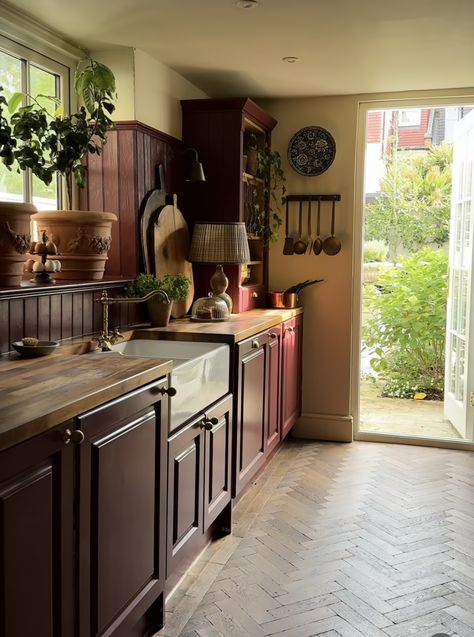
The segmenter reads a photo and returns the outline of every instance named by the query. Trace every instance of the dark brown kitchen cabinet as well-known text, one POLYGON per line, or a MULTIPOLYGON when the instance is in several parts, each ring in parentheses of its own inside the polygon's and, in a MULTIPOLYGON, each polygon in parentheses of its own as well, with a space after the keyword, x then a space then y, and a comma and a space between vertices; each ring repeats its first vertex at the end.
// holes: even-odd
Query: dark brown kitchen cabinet
POLYGON ((280 444, 281 434, 281 413, 280 408, 282 387, 281 382, 282 369, 281 365, 282 325, 278 325, 268 331, 269 338, 267 346, 267 403, 268 407, 267 420, 267 426, 266 453, 269 453, 280 444))
POLYGON ((167 437, 168 433, 168 401, 161 399, 166 379, 161 379, 0 453, 0 637, 99 637, 136 637, 155 632, 162 626, 165 571, 167 437))
POLYGON ((84 441, 79 447, 78 534, 78 552, 79 606, 78 613, 79 637, 143 635, 158 630, 163 624, 163 597, 165 574, 166 446, 168 429, 167 406, 160 393, 165 384, 163 380, 133 392, 77 418, 77 425, 84 434, 84 441))
POLYGON ((170 437, 168 443, 168 529, 167 552, 167 578, 174 574, 203 548, 207 540, 205 533, 230 502, 231 496, 231 445, 232 423, 231 416, 232 396, 228 395, 195 418, 182 429, 170 437))
POLYGON ((242 342, 237 345, 237 364, 236 377, 237 381, 236 408, 235 482, 234 489, 234 495, 238 495, 264 463, 267 439, 267 418, 268 414, 267 389, 267 363, 269 334, 265 332, 242 342))
POLYGON ((2 452, 0 459, 0 637, 24 637, 29 634, 38 637, 51 637, 74 634, 74 572, 73 568, 74 534, 73 529, 74 475, 73 470, 74 450, 63 442, 66 424, 2 452))
MULTIPOLYGON (((268 247, 264 238, 268 233, 268 220, 263 226, 256 220, 260 218, 255 212, 269 211, 264 180, 257 176, 257 161, 250 161, 250 154, 255 155, 256 151, 271 147, 271 132, 278 122, 249 98, 187 100, 181 101, 183 117, 183 141, 186 146, 196 149, 203 164, 206 175, 206 181, 197 185, 199 189, 189 189, 184 194, 184 210, 188 223, 193 226, 196 221, 242 222, 246 224, 251 259, 244 272, 241 265, 227 264, 225 270, 230 283, 227 290, 233 300, 234 312, 241 312, 263 306, 268 276, 268 247)), ((208 291, 209 279, 215 268, 199 264, 194 264, 194 279, 196 296, 205 296, 208 291)))
POLYGON ((295 424, 301 412, 302 360, 302 316, 298 316, 283 323, 282 350, 282 380, 281 384, 282 390, 281 410, 282 418, 282 427, 281 434, 283 439, 295 424))

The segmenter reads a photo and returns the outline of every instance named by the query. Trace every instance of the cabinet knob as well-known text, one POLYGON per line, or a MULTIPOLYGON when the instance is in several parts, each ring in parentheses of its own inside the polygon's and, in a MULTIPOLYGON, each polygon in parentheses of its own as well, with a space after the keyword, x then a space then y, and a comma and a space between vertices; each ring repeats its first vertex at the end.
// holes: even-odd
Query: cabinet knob
POLYGON ((269 335, 270 338, 273 339, 277 338, 277 334, 273 332, 270 332, 269 335))
POLYGON ((254 291, 253 291, 251 295, 252 298, 257 299, 259 296, 258 292, 254 291))
POLYGON ((71 443, 79 445, 84 441, 85 437, 83 432, 80 429, 72 430, 68 428, 64 431, 63 438, 64 444, 69 445, 67 444, 71 443))
POLYGON ((294 331, 294 327, 290 326, 286 327, 285 326, 285 331, 289 333, 295 332, 294 331))
POLYGON ((252 345, 251 345, 253 349, 258 349, 260 346, 259 341, 255 339, 255 340, 252 341, 252 345))
POLYGON ((170 386, 170 387, 167 388, 165 387, 160 388, 159 391, 162 395, 167 395, 170 397, 172 397, 176 395, 177 391, 175 388, 170 386))
POLYGON ((203 420, 199 422, 199 427, 208 431, 212 430, 213 426, 213 424, 210 420, 204 419, 203 420))

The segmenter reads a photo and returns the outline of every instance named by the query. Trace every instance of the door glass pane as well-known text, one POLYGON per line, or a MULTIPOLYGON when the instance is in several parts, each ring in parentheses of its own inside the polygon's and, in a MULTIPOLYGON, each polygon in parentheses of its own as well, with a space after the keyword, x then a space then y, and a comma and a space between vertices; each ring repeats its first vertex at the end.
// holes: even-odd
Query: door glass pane
MULTIPOLYGON (((33 194, 33 204, 40 210, 48 210, 57 209, 58 191, 58 181, 56 177, 48 187, 40 181, 37 177, 33 176, 32 182, 33 194)), ((45 95, 43 96, 57 97, 56 87, 57 85, 56 76, 52 73, 31 65, 30 70, 30 78, 31 94, 35 97, 45 95)), ((55 103, 51 100, 46 98, 38 97, 38 100, 52 115, 56 109, 55 103)))
MULTIPOLYGON (((21 75, 22 71, 22 63, 19 59, 4 52, 0 51, 0 86, 3 87, 3 94, 8 101, 13 93, 21 91, 22 87, 21 75)), ((14 201, 23 202, 24 175, 17 172, 14 164, 10 170, 0 161, 0 199, 6 201, 14 201)), ((4 116, 9 120, 9 114, 7 108, 3 112, 4 116)))

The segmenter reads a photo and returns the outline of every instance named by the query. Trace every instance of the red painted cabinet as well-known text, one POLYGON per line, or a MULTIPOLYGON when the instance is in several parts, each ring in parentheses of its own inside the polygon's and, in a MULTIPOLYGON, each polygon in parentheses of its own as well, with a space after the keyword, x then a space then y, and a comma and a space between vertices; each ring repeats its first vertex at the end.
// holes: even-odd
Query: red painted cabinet
POLYGON ((282 363, 281 386, 282 390, 281 409, 282 426, 281 433, 283 439, 295 424, 301 412, 302 359, 302 316, 298 316, 283 323, 282 350, 282 363))
POLYGON ((231 473, 232 395, 227 395, 187 424, 184 428, 170 436, 168 442, 168 502, 167 525, 167 577, 184 570, 190 561, 204 546, 207 540, 206 533, 231 501, 231 473))
POLYGON ((51 637, 74 634, 74 567, 73 562, 74 540, 73 524, 74 486, 74 450, 62 441, 66 425, 45 433, 0 453, 0 637, 24 637, 29 634, 38 637, 51 637))

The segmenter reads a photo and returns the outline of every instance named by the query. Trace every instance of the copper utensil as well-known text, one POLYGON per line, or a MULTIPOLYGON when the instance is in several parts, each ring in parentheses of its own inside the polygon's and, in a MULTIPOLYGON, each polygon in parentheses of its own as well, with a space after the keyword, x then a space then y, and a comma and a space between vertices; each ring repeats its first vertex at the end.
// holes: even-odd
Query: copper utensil
POLYGON ((308 243, 308 251, 307 249, 308 254, 311 254, 312 249, 313 245, 312 232, 312 215, 311 206, 312 208, 311 198, 308 203, 308 234, 309 238, 308 243))
POLYGON ((322 201, 318 200, 317 224, 317 237, 314 242, 313 247, 313 251, 315 255, 319 255, 321 252, 323 246, 323 242, 321 238, 320 237, 320 218, 321 206, 321 202, 322 201))
POLYGON ((336 255, 340 251, 342 246, 341 242, 335 235, 335 202, 333 199, 332 206, 331 236, 327 237, 324 241, 322 246, 324 251, 327 255, 332 256, 336 255))
POLYGON ((294 251, 294 239, 289 236, 289 203, 286 199, 286 236, 283 249, 283 255, 292 255, 294 251))
POLYGON ((295 254, 300 255, 304 254, 306 250, 307 244, 302 238, 302 200, 299 203, 299 225, 298 240, 294 243, 293 250, 295 254))

